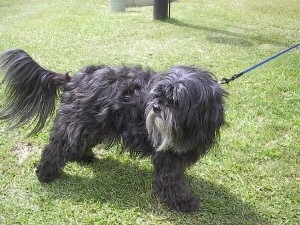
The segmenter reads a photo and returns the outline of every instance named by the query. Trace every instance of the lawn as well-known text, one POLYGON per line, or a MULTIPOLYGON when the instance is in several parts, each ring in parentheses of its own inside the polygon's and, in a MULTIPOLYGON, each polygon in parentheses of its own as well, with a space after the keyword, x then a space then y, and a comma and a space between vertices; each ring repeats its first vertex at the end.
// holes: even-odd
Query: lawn
MULTIPOLYGON (((198 212, 190 214, 178 213, 170 210, 152 193, 151 174, 153 169, 149 159, 132 158, 127 154, 119 154, 118 146, 108 149, 101 145, 96 148, 97 159, 90 165, 68 164, 62 177, 49 184, 39 184, 34 172, 43 147, 47 142, 51 123, 38 135, 27 138, 30 126, 7 132, 8 124, 0 123, 0 224, 177 224, 254 224, 299 224, 300 215, 300 48, 297 48, 224 87, 230 94, 226 102, 227 125, 222 129, 220 144, 187 172, 193 191, 201 200, 201 208, 198 212)), ((84 66, 91 64, 127 65, 138 64, 161 72, 173 65, 195 65, 212 71, 218 78, 229 77, 266 58, 300 41, 300 0, 264 0, 218 0, 212 1, 182 0, 172 3, 171 18, 165 21, 153 21, 153 7, 129 8, 123 13, 109 13, 107 0, 27 0, 0 0, 0 52, 12 48, 22 48, 44 67, 59 72, 76 71, 84 66)), ((4 95, 4 87, 0 86, 0 105, 4 95)))

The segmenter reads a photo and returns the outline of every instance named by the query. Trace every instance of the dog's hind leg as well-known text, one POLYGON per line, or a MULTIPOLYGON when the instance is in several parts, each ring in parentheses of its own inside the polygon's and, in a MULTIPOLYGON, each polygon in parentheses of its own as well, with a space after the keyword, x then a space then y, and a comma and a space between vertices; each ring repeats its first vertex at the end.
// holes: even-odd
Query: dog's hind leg
POLYGON ((94 159, 94 154, 91 149, 97 144, 96 139, 97 132, 91 132, 91 126, 89 126, 80 119, 72 118, 72 115, 63 113, 61 113, 61 110, 54 121, 54 126, 53 126, 50 138, 50 142, 45 148, 42 153, 40 162, 38 166, 36 171, 38 178, 41 182, 49 182, 60 176, 63 168, 67 162, 77 161, 78 162, 90 162, 94 159))
POLYGON ((190 153, 178 154, 170 151, 166 152, 159 151, 161 152, 155 152, 152 158, 154 166, 154 181, 153 183, 155 192, 162 201, 166 203, 169 207, 178 211, 189 212, 196 211, 199 207, 199 202, 198 198, 194 197, 191 191, 187 180, 184 174, 184 172, 188 166, 195 162, 195 158, 198 158, 197 153, 190 153))
POLYGON ((85 149, 82 155, 77 159, 74 161, 85 163, 90 163, 94 160, 95 156, 94 152, 92 151, 92 147, 88 147, 90 148, 85 149))
POLYGON ((36 169, 36 173, 40 182, 49 182, 60 176, 61 173, 64 166, 65 166, 66 160, 64 157, 62 149, 63 147, 63 142, 59 141, 54 141, 54 140, 48 144, 44 149, 42 153, 40 162, 36 169))
POLYGON ((79 138, 76 145, 71 146, 67 141, 60 140, 56 141, 54 140, 46 146, 42 153, 40 162, 38 166, 36 171, 39 181, 44 182, 49 182, 60 176, 63 168, 67 162, 78 161, 76 162, 90 163, 94 158, 94 154, 92 151, 92 145, 86 145, 83 140, 79 138), (84 144, 80 144, 80 142, 84 144))

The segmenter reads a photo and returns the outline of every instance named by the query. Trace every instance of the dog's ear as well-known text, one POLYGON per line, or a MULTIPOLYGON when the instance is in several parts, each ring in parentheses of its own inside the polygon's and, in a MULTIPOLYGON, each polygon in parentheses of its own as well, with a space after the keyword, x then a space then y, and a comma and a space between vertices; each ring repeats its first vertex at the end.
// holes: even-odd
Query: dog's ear
POLYGON ((204 154, 218 141, 220 128, 225 123, 224 106, 224 97, 226 94, 222 88, 216 83, 209 86, 203 86, 198 89, 197 96, 192 96, 191 98, 193 103, 194 104, 190 105, 189 112, 187 116, 185 124, 183 128, 184 139, 192 141, 195 145, 199 145, 204 154))
POLYGON ((223 125, 225 121, 224 104, 224 98, 226 94, 225 93, 219 86, 220 85, 214 85, 216 86, 212 86, 210 91, 211 91, 207 97, 207 98, 202 107, 204 108, 203 111, 203 122, 202 124, 207 130, 212 129, 219 130, 219 128, 223 125))
POLYGON ((179 79, 174 84, 173 93, 174 99, 178 99, 179 111, 174 113, 180 129, 182 137, 180 138, 183 143, 183 146, 196 149, 200 148, 202 153, 205 154, 218 140, 220 128, 225 123, 224 106, 224 98, 227 94, 217 82, 213 80, 213 74, 207 71, 188 67, 181 67, 175 70, 179 79))

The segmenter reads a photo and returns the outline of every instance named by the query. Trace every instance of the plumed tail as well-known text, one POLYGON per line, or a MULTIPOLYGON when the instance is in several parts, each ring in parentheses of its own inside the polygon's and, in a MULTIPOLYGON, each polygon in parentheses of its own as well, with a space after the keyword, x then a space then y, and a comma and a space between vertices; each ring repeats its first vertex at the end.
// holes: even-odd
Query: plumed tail
POLYGON ((5 76, 1 84, 6 84, 4 100, 4 108, 0 113, 0 119, 7 121, 11 123, 11 128, 19 127, 31 121, 33 121, 35 125, 33 129, 29 135, 35 134, 43 128, 49 116, 53 115, 55 108, 55 101, 58 94, 59 88, 63 86, 69 80, 69 76, 57 73, 44 69, 37 63, 25 52, 19 49, 10 50, 0 55, 0 70, 4 72, 5 76))

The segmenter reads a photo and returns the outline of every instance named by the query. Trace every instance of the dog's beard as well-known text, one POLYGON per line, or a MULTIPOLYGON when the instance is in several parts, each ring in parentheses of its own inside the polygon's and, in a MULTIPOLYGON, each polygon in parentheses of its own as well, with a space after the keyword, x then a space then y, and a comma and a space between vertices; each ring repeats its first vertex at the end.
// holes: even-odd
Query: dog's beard
POLYGON ((152 144, 156 149, 156 151, 161 151, 171 149, 174 143, 173 131, 174 127, 172 123, 172 115, 171 111, 167 109, 167 108, 158 115, 158 114, 153 111, 152 107, 149 107, 147 111, 146 126, 147 130, 152 142, 152 144))

